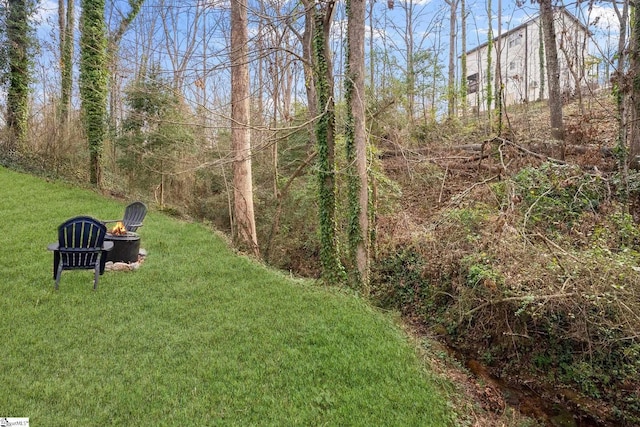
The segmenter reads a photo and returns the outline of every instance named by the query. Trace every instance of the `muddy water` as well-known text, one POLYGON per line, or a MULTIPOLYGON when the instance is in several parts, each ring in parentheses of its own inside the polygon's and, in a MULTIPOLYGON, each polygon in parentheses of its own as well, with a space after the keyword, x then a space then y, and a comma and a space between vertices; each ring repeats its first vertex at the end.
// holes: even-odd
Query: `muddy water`
POLYGON ((540 420, 550 427, 614 427, 616 424, 598 420, 600 418, 577 408, 593 408, 594 402, 590 402, 569 391, 561 391, 547 390, 540 393, 525 387, 515 387, 490 374, 488 368, 476 360, 463 358, 459 355, 454 356, 462 361, 471 372, 489 386, 499 391, 504 398, 506 404, 527 416, 540 420))

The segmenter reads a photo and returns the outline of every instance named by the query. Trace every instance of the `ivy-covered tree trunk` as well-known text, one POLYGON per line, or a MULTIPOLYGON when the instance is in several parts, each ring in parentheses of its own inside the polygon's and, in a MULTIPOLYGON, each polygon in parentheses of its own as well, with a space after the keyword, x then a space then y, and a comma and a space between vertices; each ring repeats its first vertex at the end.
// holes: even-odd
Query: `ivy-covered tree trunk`
POLYGON ((320 257, 323 279, 330 283, 337 283, 344 282, 344 270, 339 259, 336 225, 335 166, 335 109, 333 93, 333 79, 331 62, 329 54, 329 35, 334 5, 333 1, 316 6, 315 20, 314 51, 316 69, 314 74, 316 82, 315 86, 317 94, 319 117, 316 123, 316 139, 318 155, 317 164, 318 168, 319 214, 320 238, 320 257))
POLYGON ((104 12, 105 0, 82 0, 82 11, 80 21, 81 36, 80 41, 81 56, 80 61, 80 95, 83 125, 88 142, 90 155, 90 183, 99 187, 101 183, 101 160, 106 132, 107 84, 108 75, 107 68, 107 60, 104 12))
POLYGON ((60 118, 60 122, 63 127, 68 123, 71 104, 71 93, 73 77, 74 30, 75 22, 75 0, 66 0, 67 7, 65 13, 65 0, 59 0, 59 18, 61 70, 61 94, 59 112, 60 118))
POLYGON ((347 0, 347 15, 348 19, 347 42, 347 67, 345 83, 345 89, 347 105, 346 153, 348 184, 348 214, 349 220, 348 229, 349 257, 352 263, 356 268, 352 275, 355 285, 366 291, 368 286, 369 270, 369 252, 368 231, 369 211, 367 154, 364 95, 365 91, 364 79, 365 69, 364 41, 365 27, 365 0, 347 0))
POLYGON ((32 44, 31 32, 29 18, 31 5, 29 0, 9 0, 7 4, 6 27, 8 70, 5 74, 5 78, 8 83, 7 96, 7 109, 6 122, 10 133, 5 150, 6 155, 13 156, 26 139, 28 122, 28 108, 31 74, 31 61, 29 57, 29 48, 32 44))

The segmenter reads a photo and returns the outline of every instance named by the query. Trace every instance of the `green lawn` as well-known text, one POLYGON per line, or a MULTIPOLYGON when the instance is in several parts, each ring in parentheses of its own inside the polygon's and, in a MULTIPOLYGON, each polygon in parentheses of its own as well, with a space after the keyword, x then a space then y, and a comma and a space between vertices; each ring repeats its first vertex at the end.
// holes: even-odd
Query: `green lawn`
POLYGON ((31 426, 283 425, 440 426, 453 425, 455 416, 433 378, 422 366, 414 348, 393 319, 373 309, 358 298, 302 280, 294 280, 232 253, 223 240, 201 225, 184 222, 150 211, 141 230, 142 246, 149 254, 143 266, 136 272, 107 272, 101 276, 97 292, 92 290, 92 271, 64 271, 57 293, 52 278, 52 254, 46 250, 47 244, 56 240, 56 226, 74 215, 89 215, 106 220, 120 217, 125 204, 106 199, 92 192, 12 172, 0 167, 0 292, 0 344, 0 417, 30 417, 31 426))

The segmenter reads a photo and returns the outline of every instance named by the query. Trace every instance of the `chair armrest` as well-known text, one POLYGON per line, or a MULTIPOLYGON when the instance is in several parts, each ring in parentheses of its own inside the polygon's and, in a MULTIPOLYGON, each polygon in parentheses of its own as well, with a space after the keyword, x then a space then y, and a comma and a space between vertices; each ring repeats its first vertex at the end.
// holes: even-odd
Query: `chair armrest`
POLYGON ((115 219, 117 220, 100 220, 100 222, 104 224, 117 222, 121 222, 124 220, 120 219, 115 219))
POLYGON ((112 250, 114 246, 114 241, 104 241, 102 248, 64 248, 60 249, 59 243, 52 243, 48 245, 47 249, 51 251, 58 251, 68 253, 78 253, 91 252, 95 252, 99 250, 108 251, 112 250))
POLYGON ((68 254, 77 253, 81 254, 84 253, 95 253, 104 250, 103 247, 88 247, 84 248, 68 247, 62 247, 64 248, 59 248, 58 251, 62 253, 70 253, 68 254))

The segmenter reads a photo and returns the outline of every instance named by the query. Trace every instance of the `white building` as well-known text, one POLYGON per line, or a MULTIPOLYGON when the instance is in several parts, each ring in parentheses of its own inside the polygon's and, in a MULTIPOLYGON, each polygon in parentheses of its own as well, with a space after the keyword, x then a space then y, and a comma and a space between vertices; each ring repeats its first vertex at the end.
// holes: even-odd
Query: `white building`
MULTIPOLYGON (((495 80, 497 64, 497 50, 500 49, 501 83, 503 87, 503 101, 505 106, 548 98, 548 88, 541 21, 538 16, 494 38, 491 56, 492 67, 491 74, 493 98, 495 99, 495 80)), ((554 23, 560 72, 560 87, 563 94, 569 96, 573 95, 578 84, 582 87, 595 84, 595 67, 589 64, 588 50, 590 37, 588 29, 574 16, 563 8, 557 8, 554 13, 554 23)), ((467 66, 468 104, 476 111, 484 111, 487 107, 487 70, 488 42, 467 52, 467 66)))

